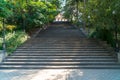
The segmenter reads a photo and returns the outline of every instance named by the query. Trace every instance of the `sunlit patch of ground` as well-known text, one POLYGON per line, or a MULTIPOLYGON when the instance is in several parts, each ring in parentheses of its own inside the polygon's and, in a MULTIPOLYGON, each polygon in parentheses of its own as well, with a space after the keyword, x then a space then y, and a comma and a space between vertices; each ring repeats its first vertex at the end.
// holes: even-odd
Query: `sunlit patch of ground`
POLYGON ((40 69, 42 70, 1 70, 0 73, 0 78, 3 78, 1 79, 0 80, 67 80, 68 76, 68 75, 70 72, 70 70, 62 69, 48 69, 44 70, 40 69))
POLYGON ((60 70, 56 69, 54 70, 46 70, 38 71, 36 75, 37 76, 35 76, 30 80, 67 80, 67 74, 69 74, 70 70, 58 69, 60 70))
POLYGON ((120 80, 120 69, 41 69, 39 70, 0 70, 0 80, 120 80))

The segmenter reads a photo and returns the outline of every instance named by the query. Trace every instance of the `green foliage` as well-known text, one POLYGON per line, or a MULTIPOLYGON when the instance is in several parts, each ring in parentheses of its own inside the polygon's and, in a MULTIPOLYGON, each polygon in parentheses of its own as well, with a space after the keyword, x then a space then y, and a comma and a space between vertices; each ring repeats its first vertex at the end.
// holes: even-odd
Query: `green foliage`
POLYGON ((30 2, 27 6, 27 11, 26 15, 27 13, 27 18, 26 19, 28 23, 29 21, 28 25, 32 27, 35 26, 33 27, 38 26, 39 26, 43 25, 46 20, 45 21, 45 17, 44 12, 46 12, 46 8, 47 6, 42 2, 30 2))
POLYGON ((39 1, 37 2, 31 1, 30 3, 26 5, 26 18, 25 19, 27 23, 28 21, 28 24, 26 24, 30 27, 28 28, 33 27, 38 27, 48 23, 54 20, 54 19, 57 14, 57 8, 49 2, 43 2, 39 1))
POLYGON ((42 1, 29 1, 27 4, 25 1, 21 2, 21 0, 17 0, 19 1, 13 1, 12 3, 10 2, 12 5, 13 3, 13 10, 12 8, 13 14, 13 15, 8 18, 7 19, 7 23, 10 24, 18 25, 18 28, 23 28, 23 26, 25 26, 27 30, 28 30, 34 27, 40 27, 45 24, 47 24, 53 21, 55 17, 58 13, 57 6, 54 1, 54 4, 52 4, 53 1, 46 2, 42 1))
MULTIPOLYGON (((12 53, 15 49, 26 41, 28 36, 25 32, 21 31, 17 31, 12 33, 11 32, 7 32, 6 37, 6 42, 7 50, 8 54, 12 53)), ((2 49, 2 39, 0 36, 0 49, 2 49)))
POLYGON ((2 30, 2 23, 0 21, 0 33, 2 30))
POLYGON ((73 18, 75 19, 77 16, 76 15, 77 5, 76 1, 72 0, 67 0, 66 3, 66 5, 64 7, 64 14, 65 18, 70 19, 72 22, 73 18))
POLYGON ((119 24, 120 20, 119 16, 120 18, 119 14, 120 16, 120 7, 117 5, 120 5, 120 4, 119 0, 88 0, 86 3, 86 8, 85 10, 81 10, 82 14, 83 12, 82 19, 86 22, 86 26, 94 28, 94 32, 92 33, 90 37, 93 37, 101 39, 106 41, 112 45, 112 46, 116 46, 114 45, 115 43, 114 37, 115 27, 115 23, 116 23, 118 27, 118 32, 120 28, 119 24), (115 12, 115 14, 112 13, 115 12), (89 19, 88 17, 89 15, 89 19))
POLYGON ((113 46, 114 48, 115 44, 113 32, 108 29, 102 29, 96 28, 90 35, 89 37, 96 38, 100 39, 104 41, 108 41, 106 42, 112 45, 110 46, 113 46))
POLYGON ((58 9, 62 8, 61 7, 61 3, 62 5, 61 1, 63 0, 48 0, 48 2, 49 2, 55 7, 58 9))
POLYGON ((11 32, 17 27, 14 25, 7 25, 6 28, 6 30, 11 31, 11 32))
POLYGON ((11 9, 11 5, 6 2, 7 1, 1 0, 0 1, 0 18, 5 18, 11 15, 13 13, 9 10, 11 9))
POLYGON ((65 18, 66 18, 74 23, 80 24, 78 22, 82 21, 80 19, 81 15, 81 11, 83 8, 83 0, 66 0, 66 6, 65 4, 63 11, 64 9, 64 14, 65 18), (81 10, 81 8, 82 8, 82 9, 81 10))

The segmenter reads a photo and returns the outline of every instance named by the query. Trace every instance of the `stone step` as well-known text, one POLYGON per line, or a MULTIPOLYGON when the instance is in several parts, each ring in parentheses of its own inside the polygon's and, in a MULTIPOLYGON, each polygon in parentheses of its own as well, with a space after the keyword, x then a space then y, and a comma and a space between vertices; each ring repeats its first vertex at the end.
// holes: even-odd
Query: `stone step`
POLYGON ((96 59, 101 59, 99 58, 105 59, 109 59, 107 58, 111 59, 115 59, 115 57, 111 56, 91 56, 93 55, 89 56, 73 56, 75 55, 71 56, 72 55, 66 56, 63 55, 59 56, 55 55, 51 56, 21 56, 23 55, 19 56, 11 55, 13 56, 9 56, 5 59, 72 59, 70 58, 75 59, 91 59, 89 58, 96 59))
POLYGON ((34 44, 30 45, 23 45, 19 47, 23 47, 23 46, 28 48, 31 47, 46 47, 46 48, 50 47, 54 48, 55 47, 61 47, 65 48, 74 47, 72 48, 76 47, 80 47, 78 48, 83 47, 100 47, 97 45, 98 46, 94 45, 37 45, 34 44))
POLYGON ((97 46, 86 46, 88 45, 80 46, 75 45, 77 46, 73 45, 69 46, 62 45, 58 46, 48 46, 46 45, 42 46, 36 45, 33 45, 29 46, 23 46, 25 47, 21 46, 18 48, 56 48, 54 47, 59 48, 74 48, 72 49, 77 48, 82 48, 86 47, 93 48, 93 47, 100 48, 97 46))
POLYGON ((85 44, 92 45, 99 45, 99 43, 93 42, 80 42, 82 43, 78 42, 77 43, 75 42, 64 43, 58 42, 48 42, 50 43, 46 42, 35 42, 37 43, 33 42, 29 43, 26 42, 24 45, 37 44, 41 45, 45 44, 52 45, 50 44, 59 45, 72 45, 76 44, 81 45, 87 45, 85 44))
POLYGON ((72 59, 7 59, 4 61, 9 62, 116 62, 118 60, 114 59, 109 59, 111 58, 107 59, 100 59, 102 58, 98 59, 74 59, 70 58, 72 59))
POLYGON ((43 43, 39 42, 35 41, 37 42, 27 42, 24 44, 41 44, 39 45, 44 44, 63 44, 61 45, 66 44, 64 45, 71 44, 98 44, 95 42, 41 42, 43 43))
POLYGON ((96 65, 60 65, 62 66, 56 65, 51 65, 53 66, 48 65, 44 66, 46 65, 25 65, 27 66, 21 65, 14 65, 16 66, 10 65, 2 65, 0 68, 0 69, 4 70, 2 69, 10 69, 8 70, 13 69, 11 70, 16 69, 29 69, 27 70, 32 69, 120 69, 120 65, 111 65, 113 64, 107 65, 101 65, 103 64, 99 65, 100 64, 96 65))
POLYGON ((60 49, 37 49, 33 48, 35 49, 29 48, 31 49, 27 48, 29 49, 17 49, 17 51, 94 51, 92 50, 97 51, 105 51, 109 52, 107 50, 103 49, 64 49, 66 48, 60 49))
POLYGON ((62 45, 69 46, 77 46, 75 47, 79 46, 77 47, 82 46, 92 46, 90 47, 95 46, 100 46, 97 44, 53 44, 55 43, 51 44, 39 44, 35 43, 37 44, 32 43, 30 44, 24 44, 24 46, 34 46, 32 45, 41 46, 64 46, 62 45))
POLYGON ((65 50, 49 50, 51 51, 48 50, 44 51, 46 50, 41 51, 43 50, 37 50, 39 51, 34 50, 30 50, 22 51, 24 50, 18 51, 18 50, 14 52, 16 53, 102 53, 100 54, 105 53, 109 53, 106 49, 106 51, 99 50, 101 51, 93 50, 90 51, 86 50, 81 51, 83 50, 81 50, 77 51, 79 50, 74 50, 76 51, 72 50, 71 51, 67 50, 69 51, 65 50))
POLYGON ((78 40, 85 41, 97 41, 97 40, 93 38, 89 38, 83 37, 85 38, 81 37, 83 38, 77 37, 72 38, 72 36, 70 39, 70 37, 66 39, 65 37, 61 38, 62 37, 58 38, 52 37, 47 38, 49 37, 42 37, 38 38, 40 37, 35 37, 35 40, 34 38, 29 40, 30 41, 41 41, 39 40, 44 41, 53 41, 51 40, 55 41, 59 41, 57 40, 64 41, 62 40, 66 41, 70 40, 68 41, 76 41, 74 40, 80 41, 78 40))
POLYGON ((85 62, 87 61, 83 62, 70 62, 66 61, 62 62, 58 62, 52 61, 54 62, 50 61, 52 62, 3 62, 2 65, 61 65, 59 66, 64 65, 76 65, 74 66, 81 65, 97 65, 100 64, 105 65, 109 64, 107 65, 111 64, 115 64, 116 63, 117 65, 117 62, 111 61, 113 62, 108 62, 110 61, 106 62, 102 61, 104 62, 98 62, 96 61, 92 62, 94 61, 85 62))
POLYGON ((96 43, 70 43, 72 42, 68 43, 47 43, 43 42, 39 43, 35 42, 37 43, 25 43, 24 45, 36 44, 43 45, 47 44, 48 45, 52 45, 50 44, 55 45, 100 45, 96 43))
POLYGON ((23 46, 19 46, 21 47, 18 47, 18 49, 105 49, 103 47, 97 46, 93 47, 85 46, 80 46, 76 47, 78 46, 73 47, 69 46, 66 47, 62 46, 56 46, 58 47, 54 46, 49 46, 51 47, 47 46, 45 47, 41 46, 43 47, 31 46, 27 47, 23 46))
POLYGON ((36 37, 34 40, 34 38, 29 40, 28 42, 33 41, 82 41, 80 42, 85 41, 90 42, 94 41, 92 42, 98 41, 96 39, 92 38, 81 38, 79 37, 77 38, 73 37, 75 38, 70 37, 72 38, 69 37, 69 38, 62 37, 64 38, 59 37, 61 38, 50 37, 52 38, 48 37, 50 38, 46 37, 41 37, 43 38, 36 37))
POLYGON ((26 42, 30 43, 28 42, 32 43, 33 42, 49 42, 47 43, 52 42, 61 42, 65 43, 74 42, 85 42, 89 43, 90 42, 94 42, 94 43, 99 41, 97 39, 93 40, 89 39, 91 38, 86 39, 88 38, 84 39, 86 38, 82 39, 84 38, 74 38, 76 37, 72 38, 66 38, 68 39, 64 38, 57 38, 53 37, 49 38, 51 37, 47 38, 43 37, 45 38, 40 38, 30 39, 26 42))
MULTIPOLYGON (((72 44, 74 44, 77 43, 75 44, 80 43, 82 44, 85 43, 83 44, 88 43, 95 43, 95 44, 100 41, 91 41, 85 40, 87 41, 83 40, 83 41, 79 39, 80 40, 71 40, 73 41, 67 40, 54 40, 54 38, 51 40, 44 40, 40 41, 42 40, 34 41, 29 41, 25 42, 26 44, 29 43, 39 43, 40 45, 40 42, 45 43, 51 44, 52 43, 61 44, 59 43, 64 44, 69 44, 67 43, 72 44)), ((49 39, 49 38, 48 37, 48 39, 49 39)))
POLYGON ((11 55, 20 56, 55 56, 53 55, 60 56, 108 56, 112 54, 104 53, 72 53, 74 54, 70 53, 15 53, 11 55))

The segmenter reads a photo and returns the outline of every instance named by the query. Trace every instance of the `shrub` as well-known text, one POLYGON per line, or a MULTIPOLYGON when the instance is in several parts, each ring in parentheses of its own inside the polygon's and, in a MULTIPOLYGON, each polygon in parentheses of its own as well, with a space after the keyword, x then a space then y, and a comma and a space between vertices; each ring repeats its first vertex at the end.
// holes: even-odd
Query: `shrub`
POLYGON ((2 24, 0 22, 0 33, 2 30, 2 24))
POLYGON ((8 25, 7 24, 6 29, 12 32, 16 27, 15 25, 8 25))
POLYGON ((10 11, 11 5, 4 0, 0 0, 0 18, 6 18, 12 14, 11 9, 10 11))
POLYGON ((114 39, 114 35, 112 31, 108 29, 103 28, 105 29, 99 29, 101 28, 95 30, 91 33, 90 37, 95 38, 102 39, 100 40, 107 41, 107 43, 112 44, 110 45, 114 47, 115 45, 114 39))
POLYGON ((21 31, 17 31, 14 33, 9 33, 9 35, 7 36, 12 35, 9 39, 8 38, 6 42, 7 44, 7 50, 8 54, 11 54, 15 49, 26 41, 28 36, 25 32, 21 31))
MULTIPOLYGON (((28 36, 25 32, 21 31, 17 31, 13 33, 9 32, 6 33, 6 46, 8 54, 11 54, 15 49, 26 41, 28 36)), ((0 49, 2 49, 2 44, 3 42, 1 36, 0 38, 0 49)))

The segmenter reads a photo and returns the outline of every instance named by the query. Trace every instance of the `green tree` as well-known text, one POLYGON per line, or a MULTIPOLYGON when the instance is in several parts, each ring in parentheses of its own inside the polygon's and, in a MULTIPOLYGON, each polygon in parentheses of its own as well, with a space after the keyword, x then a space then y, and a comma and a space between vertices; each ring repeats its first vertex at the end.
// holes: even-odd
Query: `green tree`
POLYGON ((93 27, 95 30, 92 35, 94 37, 99 38, 103 40, 107 40, 109 44, 110 43, 111 43, 113 47, 114 45, 114 35, 115 29, 114 22, 116 22, 119 27, 120 15, 119 17, 120 13, 120 7, 118 6, 120 3, 120 1, 118 0, 89 0, 86 7, 86 12, 85 10, 86 16, 85 14, 84 19, 87 23, 91 23, 93 27), (116 12, 114 16, 113 14, 113 10, 114 11, 116 12), (90 16, 90 19, 86 18, 89 16, 90 16), (115 19, 116 16, 116 21, 115 19))
POLYGON ((3 28, 2 23, 2 19, 6 19, 8 17, 12 15, 12 11, 9 9, 11 9, 11 5, 5 1, 4 0, 0 0, 0 33, 2 30, 2 26, 3 28))
POLYGON ((11 5, 10 4, 3 0, 0 0, 0 16, 1 18, 5 18, 11 15, 13 13, 10 11, 11 5))

